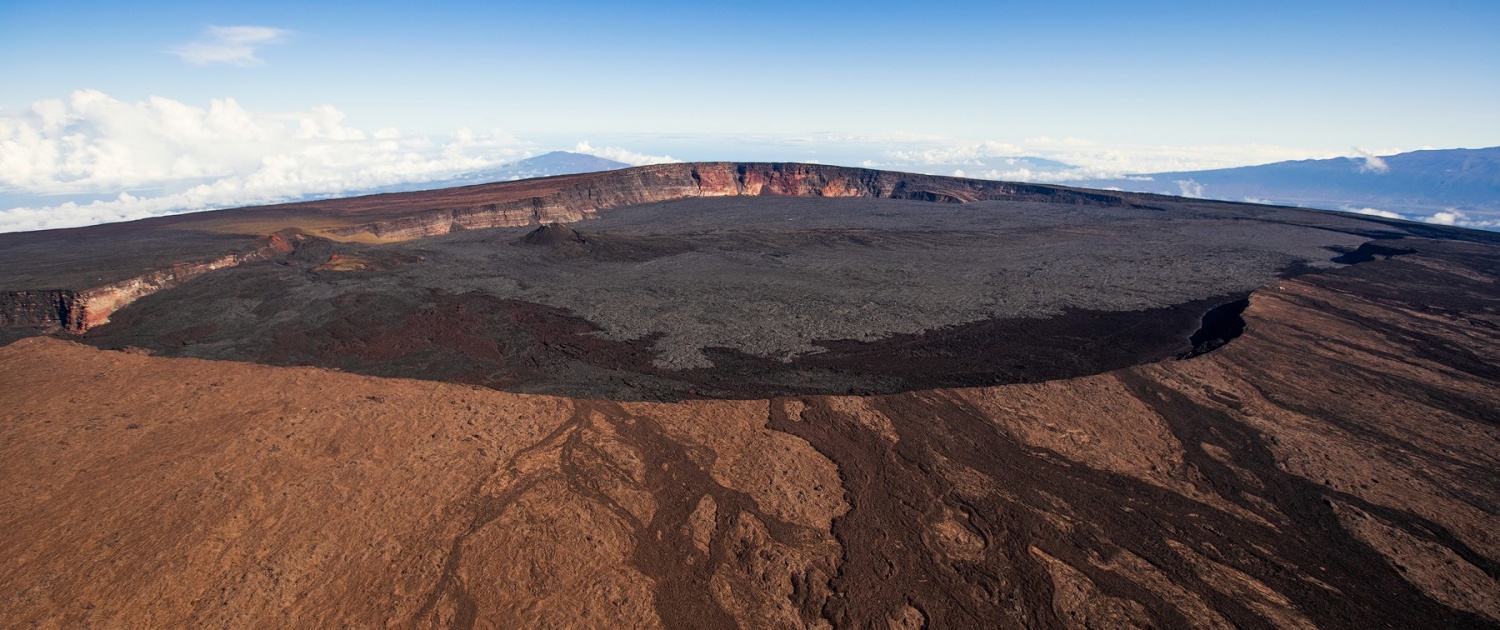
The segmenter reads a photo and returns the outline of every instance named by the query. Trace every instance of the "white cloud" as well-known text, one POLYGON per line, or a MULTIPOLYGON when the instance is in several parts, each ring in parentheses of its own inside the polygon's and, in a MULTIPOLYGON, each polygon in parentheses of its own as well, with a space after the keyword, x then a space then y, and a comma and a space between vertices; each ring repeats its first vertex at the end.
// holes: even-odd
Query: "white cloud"
POLYGON ((914 150, 895 150, 886 152, 887 157, 898 162, 921 164, 972 164, 983 165, 982 158, 1023 155, 1024 150, 1021 146, 991 141, 986 141, 981 143, 971 145, 953 146, 914 150))
POLYGON ((173 48, 168 51, 188 63, 201 66, 217 64, 240 66, 258 66, 264 63, 256 54, 258 47, 282 42, 292 32, 282 29, 260 26, 208 26, 197 40, 173 48))
POLYGON ((1192 198, 1203 198, 1205 186, 1191 179, 1186 180, 1179 180, 1175 181, 1180 190, 1181 196, 1192 198))
POLYGON ((398 129, 386 128, 369 133, 343 124, 344 113, 328 105, 291 113, 251 112, 232 99, 214 100, 204 109, 160 96, 129 104, 93 90, 80 90, 64 100, 41 101, 21 113, 0 113, 0 192, 45 199, 48 194, 103 197, 94 202, 50 204, 43 200, 0 212, 0 232, 65 227, 198 210, 287 200, 310 195, 336 194, 410 182, 424 182, 491 167, 531 155, 528 145, 500 131, 480 134, 464 129, 447 139, 402 136, 398 129))
POLYGON ((1460 225, 1467 221, 1468 217, 1465 213, 1454 210, 1438 212, 1422 219, 1426 222, 1443 225, 1460 225))
POLYGON ((1420 219, 1425 222, 1442 225, 1486 229, 1493 229, 1500 228, 1500 219, 1483 219, 1473 218, 1464 212, 1452 209, 1435 213, 1429 216, 1420 219))
POLYGON ((682 161, 668 156, 654 156, 630 151, 616 147, 603 147, 595 148, 587 141, 581 141, 574 147, 573 152, 591 155, 624 163, 634 166, 638 166, 651 164, 676 163, 682 161))
POLYGON ((1366 207, 1362 208, 1345 208, 1346 211, 1352 212, 1357 214, 1387 218, 1392 219, 1403 219, 1404 217, 1397 213, 1389 211, 1366 207))
POLYGON ((1360 172, 1365 173, 1385 174, 1389 172, 1389 166, 1380 156, 1376 155, 1372 152, 1359 148, 1355 148, 1354 150, 1359 158, 1363 160, 1359 168, 1360 172))

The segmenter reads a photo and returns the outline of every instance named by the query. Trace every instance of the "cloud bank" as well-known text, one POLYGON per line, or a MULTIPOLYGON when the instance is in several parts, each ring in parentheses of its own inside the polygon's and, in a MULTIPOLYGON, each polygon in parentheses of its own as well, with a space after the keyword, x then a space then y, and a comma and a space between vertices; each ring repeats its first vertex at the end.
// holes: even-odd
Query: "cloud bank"
POLYGON ((1424 222, 1441 225, 1486 229, 1495 229, 1500 228, 1500 219, 1482 219, 1476 218, 1455 209, 1446 210, 1418 219, 1424 222))
POLYGON ((1345 208, 1345 211, 1351 212, 1362 215, 1373 216, 1391 219, 1402 219, 1407 218, 1402 215, 1394 212, 1368 207, 1360 208, 1345 208))
MULTIPOLYGON (((0 111, 0 231, 61 228, 193 211, 347 194, 397 185, 430 182, 488 169, 533 155, 539 146, 497 131, 479 134, 463 128, 447 137, 406 136, 395 128, 359 129, 346 124, 344 113, 331 105, 290 112, 251 112, 232 99, 212 100, 205 107, 158 96, 128 103, 94 90, 80 90, 63 99, 41 101, 22 111, 0 111)), ((680 140, 675 144, 643 136, 608 139, 606 147, 579 140, 572 150, 635 165, 677 162, 681 150, 696 159, 740 159, 819 162, 1000 180, 1055 183, 1125 178, 1137 173, 1202 170, 1297 159, 1339 157, 1340 153, 1261 145, 1225 146, 1108 145, 1075 138, 1035 138, 1010 142, 965 140, 916 134, 847 135, 816 134, 801 136, 754 136, 680 140), (621 143, 645 149, 639 152, 619 147, 621 143)), ((1495 228, 1498 222, 1453 211, 1401 217, 1440 224, 1495 228)), ((1387 167, 1382 159, 1367 150, 1342 154, 1361 161, 1370 173, 1387 167)), ((254 32, 224 36, 227 40, 269 41, 270 35, 254 32)), ((1202 196, 1202 184, 1184 179, 1181 194, 1202 196)), ((1395 219, 1385 210, 1351 210, 1395 219)), ((575 138, 557 138, 547 144, 568 146, 575 138)))
POLYGON ((1340 157, 1342 153, 1265 145, 1211 145, 1189 146, 1152 145, 1108 145, 1084 139, 1039 137, 1014 142, 949 140, 936 145, 930 140, 923 146, 884 150, 880 160, 865 160, 864 165, 877 168, 916 169, 931 166, 943 166, 946 174, 959 165, 971 177, 1003 180, 1053 183, 1098 179, 1121 179, 1144 173, 1204 170, 1294 160, 1340 157), (1007 168, 1006 159, 1037 158, 1064 163, 1047 167, 1007 168))
POLYGON ((344 113, 328 105, 286 114, 248 111, 232 99, 214 100, 203 108, 159 96, 129 104, 93 90, 79 90, 65 100, 42 101, 19 113, 0 113, 0 193, 29 200, 24 206, 0 211, 0 232, 57 228, 372 189, 393 184, 429 181, 498 165, 530 156, 529 145, 499 131, 483 134, 461 129, 448 138, 407 137, 391 127, 370 132, 344 125, 344 113), (53 203, 47 199, 53 195, 83 196, 92 200, 53 203))
POLYGON ((291 31, 263 26, 208 26, 197 40, 173 48, 168 51, 183 61, 194 65, 203 66, 219 64, 245 67, 263 65, 264 61, 256 55, 258 47, 282 42, 290 35, 291 31))

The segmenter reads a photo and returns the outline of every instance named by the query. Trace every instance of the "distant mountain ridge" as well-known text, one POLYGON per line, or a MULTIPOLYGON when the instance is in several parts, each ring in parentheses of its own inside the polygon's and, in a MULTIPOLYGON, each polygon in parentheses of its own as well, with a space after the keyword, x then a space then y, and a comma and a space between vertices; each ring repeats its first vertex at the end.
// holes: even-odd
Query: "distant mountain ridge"
POLYGON ((545 154, 502 165, 493 169, 461 175, 446 181, 457 183, 474 183, 512 180, 613 170, 628 168, 629 164, 592 155, 563 151, 554 151, 545 154))
POLYGON ((1408 218, 1428 219, 1458 212, 1482 227, 1500 227, 1500 147, 1473 149, 1422 150, 1395 155, 1291 161, 1255 166, 1196 171, 1154 173, 1115 179, 1076 181, 1069 184, 1089 188, 1106 188, 1237 201, 1250 201, 1331 209, 1393 212, 1408 218))
POLYGON ((553 151, 538 156, 500 165, 491 169, 466 173, 439 180, 397 184, 374 189, 340 194, 339 197, 360 194, 424 190, 525 179, 615 170, 632 166, 625 163, 587 154, 562 151, 553 151))

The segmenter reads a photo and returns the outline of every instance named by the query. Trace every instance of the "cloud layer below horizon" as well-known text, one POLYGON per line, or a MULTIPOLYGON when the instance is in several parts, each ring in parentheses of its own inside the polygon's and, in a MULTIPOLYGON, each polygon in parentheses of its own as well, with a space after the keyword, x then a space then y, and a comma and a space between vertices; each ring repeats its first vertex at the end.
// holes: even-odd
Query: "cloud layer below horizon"
POLYGON ((406 137, 392 127, 368 132, 344 125, 344 114, 330 105, 288 114, 249 112, 232 99, 214 100, 205 109, 158 96, 136 103, 121 102, 97 91, 79 90, 65 100, 40 101, 19 114, 0 115, 0 190, 12 196, 44 201, 48 196, 95 197, 89 202, 42 203, 0 211, 0 232, 66 227, 368 189, 394 184, 425 181, 481 169, 528 156, 529 145, 499 131, 483 134, 460 130, 441 143, 425 137, 406 137))

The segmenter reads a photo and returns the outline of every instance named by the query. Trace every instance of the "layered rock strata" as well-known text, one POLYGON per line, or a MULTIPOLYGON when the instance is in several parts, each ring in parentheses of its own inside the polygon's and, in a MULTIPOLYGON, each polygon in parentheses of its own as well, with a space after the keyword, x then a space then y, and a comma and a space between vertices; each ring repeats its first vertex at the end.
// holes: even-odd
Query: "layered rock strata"
POLYGON ((295 242, 302 237, 294 233, 278 233, 267 236, 255 249, 207 260, 181 263, 121 281, 81 290, 65 289, 26 290, 0 292, 0 326, 50 328, 54 327, 70 333, 79 333, 108 322, 111 314, 140 298, 214 271, 250 262, 267 260, 292 251, 295 242))
POLYGON ((863 197, 917 200, 950 203, 965 203, 983 200, 1033 201, 1053 203, 1116 206, 1128 205, 1120 195, 1060 187, 944 177, 809 164, 755 163, 691 163, 648 166, 604 173, 572 181, 546 195, 505 202, 430 209, 409 216, 329 230, 333 234, 344 237, 366 232, 384 240, 404 240, 444 234, 454 230, 520 226, 542 223, 570 223, 595 217, 601 211, 635 205, 688 198, 763 195, 827 197, 863 197))

